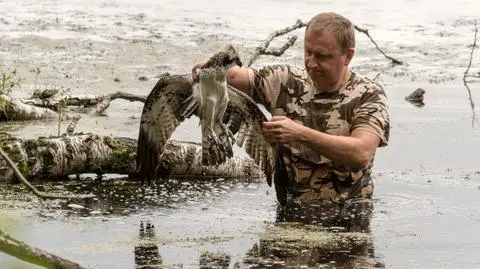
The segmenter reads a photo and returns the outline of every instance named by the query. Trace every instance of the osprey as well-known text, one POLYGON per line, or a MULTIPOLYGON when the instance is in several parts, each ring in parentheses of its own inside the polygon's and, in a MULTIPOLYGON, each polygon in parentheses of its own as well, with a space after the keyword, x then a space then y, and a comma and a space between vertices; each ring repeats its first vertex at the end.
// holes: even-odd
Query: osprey
POLYGON ((195 115, 200 118, 200 122, 202 133, 202 165, 217 165, 224 162, 233 155, 232 147, 234 143, 244 148, 247 153, 264 172, 270 187, 274 176, 278 201, 283 205, 286 199, 287 175, 280 148, 267 142, 262 131, 262 125, 267 119, 254 100, 246 94, 227 84, 226 75, 228 68, 234 65, 242 66, 238 55, 232 46, 228 45, 211 57, 197 72, 199 79, 199 83, 195 83, 190 75, 166 75, 160 78, 147 98, 142 113, 139 131, 136 163, 138 176, 151 182, 157 179, 157 168, 166 143, 180 123, 185 119, 195 115))

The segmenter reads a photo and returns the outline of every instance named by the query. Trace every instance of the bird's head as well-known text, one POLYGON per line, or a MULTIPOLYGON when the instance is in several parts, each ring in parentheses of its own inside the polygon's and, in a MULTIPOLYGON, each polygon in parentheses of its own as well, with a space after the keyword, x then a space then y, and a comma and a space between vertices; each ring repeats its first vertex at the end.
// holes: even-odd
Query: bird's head
POLYGON ((243 66, 239 56, 233 46, 229 44, 216 53, 210 57, 206 63, 201 67, 203 68, 198 69, 197 73, 200 79, 210 77, 224 78, 228 69, 236 65, 243 66))

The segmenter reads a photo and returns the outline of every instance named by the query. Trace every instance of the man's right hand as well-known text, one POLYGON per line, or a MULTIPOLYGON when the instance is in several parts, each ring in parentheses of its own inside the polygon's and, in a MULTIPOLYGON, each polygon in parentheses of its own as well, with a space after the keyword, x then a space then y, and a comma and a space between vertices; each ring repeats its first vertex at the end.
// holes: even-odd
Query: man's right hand
POLYGON ((198 74, 197 73, 197 69, 199 69, 203 67, 206 63, 208 60, 209 59, 205 59, 194 65, 191 72, 192 78, 194 82, 198 82, 199 80, 198 74))

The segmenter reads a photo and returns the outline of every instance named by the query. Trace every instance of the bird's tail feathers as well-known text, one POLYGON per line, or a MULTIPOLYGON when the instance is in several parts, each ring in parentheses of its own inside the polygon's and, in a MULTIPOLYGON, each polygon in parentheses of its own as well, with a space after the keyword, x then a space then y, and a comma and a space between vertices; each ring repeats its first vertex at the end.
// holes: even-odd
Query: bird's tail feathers
POLYGON ((217 123, 213 131, 209 128, 202 125, 202 165, 219 165, 225 162, 229 158, 233 157, 233 151, 232 146, 234 142, 233 139, 233 135, 230 134, 225 126, 223 126, 219 123, 217 123))
POLYGON ((138 141, 136 161, 136 176, 142 179, 142 181, 146 180, 150 183, 157 179, 157 170, 159 157, 154 149, 157 146, 151 140, 148 132, 140 128, 138 141))

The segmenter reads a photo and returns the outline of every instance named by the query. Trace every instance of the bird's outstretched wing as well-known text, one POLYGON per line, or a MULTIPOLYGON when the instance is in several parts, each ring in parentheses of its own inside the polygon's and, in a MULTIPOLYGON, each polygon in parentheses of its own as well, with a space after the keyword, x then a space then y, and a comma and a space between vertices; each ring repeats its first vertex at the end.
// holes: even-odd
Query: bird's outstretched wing
POLYGON ((236 142, 238 146, 244 148, 247 153, 264 172, 269 186, 271 186, 273 173, 275 168, 276 146, 269 143, 265 138, 263 134, 262 127, 263 122, 267 120, 265 115, 251 97, 233 87, 228 86, 229 102, 225 115, 224 120, 232 133, 236 135, 236 142))
MULTIPOLYGON (((142 113, 138 140, 137 155, 137 174, 140 178, 152 181, 157 180, 157 169, 160 157, 164 150, 165 145, 172 134, 184 119, 194 115, 198 116, 199 94, 198 83, 194 83, 190 75, 175 75, 161 77, 147 98, 142 113)), ((223 118, 223 122, 235 136, 237 145, 245 149, 247 153, 263 171, 266 177, 268 185, 272 186, 272 178, 275 177, 275 187, 278 195, 283 196, 286 183, 276 180, 286 177, 285 173, 280 173, 284 168, 279 157, 282 150, 278 145, 271 144, 265 139, 262 129, 263 122, 268 119, 253 99, 244 93, 228 85, 229 102, 223 118)))
POLYGON ((285 205, 287 200, 289 181, 283 156, 291 154, 289 150, 282 145, 268 142, 263 134, 262 126, 264 121, 267 121, 267 117, 251 97, 233 87, 229 86, 228 92, 230 101, 227 108, 223 121, 227 124, 231 132, 236 135, 236 142, 238 146, 244 148, 247 153, 264 172, 268 185, 272 186, 272 179, 274 182, 277 199, 281 205, 285 205))
POLYGON ((137 168, 136 171, 138 177, 152 181, 157 180, 157 169, 160 157, 169 138, 182 121, 187 118, 196 113, 197 107, 199 103, 198 100, 198 84, 194 84, 190 75, 175 75, 169 76, 167 75, 160 78, 148 96, 142 112, 139 131, 136 161, 137 168))

